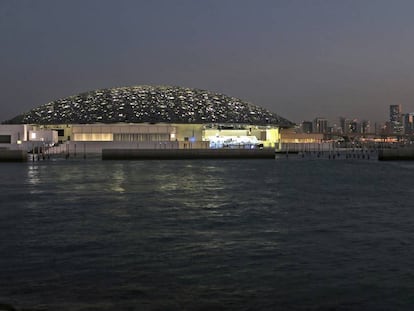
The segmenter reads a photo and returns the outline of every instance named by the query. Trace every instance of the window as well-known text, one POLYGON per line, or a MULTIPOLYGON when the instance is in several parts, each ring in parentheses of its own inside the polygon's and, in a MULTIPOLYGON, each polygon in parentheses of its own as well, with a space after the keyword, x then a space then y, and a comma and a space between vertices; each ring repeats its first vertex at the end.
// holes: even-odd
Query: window
POLYGON ((65 136, 64 131, 64 129, 52 129, 58 132, 58 137, 62 137, 65 136))
POLYGON ((3 144, 11 144, 11 135, 0 135, 0 143, 3 144))

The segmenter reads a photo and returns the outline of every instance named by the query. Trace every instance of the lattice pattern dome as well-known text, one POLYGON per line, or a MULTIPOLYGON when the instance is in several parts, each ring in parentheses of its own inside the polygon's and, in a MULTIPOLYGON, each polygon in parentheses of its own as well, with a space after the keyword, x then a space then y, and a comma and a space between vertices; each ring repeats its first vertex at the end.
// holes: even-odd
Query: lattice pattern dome
POLYGON ((53 101, 33 109, 6 122, 8 123, 47 124, 74 124, 97 123, 116 123, 120 122, 131 123, 222 123, 252 124, 263 125, 270 124, 284 126, 292 126, 291 122, 265 109, 236 98, 203 90, 168 86, 135 86, 96 90, 53 101))

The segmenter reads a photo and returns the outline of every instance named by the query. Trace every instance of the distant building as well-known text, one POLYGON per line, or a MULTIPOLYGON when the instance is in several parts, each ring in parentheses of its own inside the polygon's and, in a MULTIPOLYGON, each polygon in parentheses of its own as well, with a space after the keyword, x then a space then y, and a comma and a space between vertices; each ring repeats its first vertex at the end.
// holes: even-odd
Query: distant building
POLYGON ((340 126, 344 135, 346 135, 352 132, 351 129, 351 125, 350 125, 352 121, 351 119, 346 119, 348 118, 341 117, 340 120, 340 126))
POLYGON ((402 105, 390 105, 390 114, 389 119, 391 127, 391 130, 393 134, 398 134, 403 132, 402 119, 402 105))
POLYGON ((326 118, 315 118, 313 124, 313 133, 327 133, 328 131, 328 122, 326 118))
POLYGON ((330 127, 330 133, 335 134, 342 135, 343 133, 342 127, 339 125, 335 123, 330 127))
POLYGON ((343 117, 340 117, 339 120, 339 126, 341 130, 342 135, 343 134, 347 134, 348 133, 347 126, 347 119, 343 117))
POLYGON ((310 121, 303 121, 302 124, 302 132, 305 133, 310 134, 308 133, 313 133, 313 123, 310 121))
POLYGON ((403 115, 403 122, 404 134, 406 134, 411 135, 409 134, 414 134, 414 113, 408 113, 403 115))
POLYGON ((390 121, 393 122, 397 122, 401 121, 402 107, 402 105, 390 105, 390 121))
POLYGON ((371 133, 371 130, 370 121, 367 120, 363 120, 361 123, 361 133, 363 134, 367 134, 371 133))
POLYGON ((357 119, 347 119, 342 117, 341 119, 340 117, 340 124, 342 129, 342 133, 345 135, 352 134, 359 134, 364 133, 362 128, 363 126, 362 122, 361 124, 357 119))
POLYGON ((349 133, 356 134, 357 134, 361 133, 360 126, 360 122, 359 124, 358 120, 355 119, 353 120, 349 123, 349 133))

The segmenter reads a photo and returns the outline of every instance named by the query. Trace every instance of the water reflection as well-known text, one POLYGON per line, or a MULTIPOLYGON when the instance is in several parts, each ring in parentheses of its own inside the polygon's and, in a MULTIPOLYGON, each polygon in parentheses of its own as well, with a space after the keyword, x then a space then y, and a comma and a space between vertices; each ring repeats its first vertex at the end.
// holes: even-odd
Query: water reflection
POLYGON ((124 185, 126 181, 125 178, 125 166, 120 164, 119 164, 114 167, 114 168, 110 177, 109 185, 111 190, 118 193, 123 193, 126 191, 123 185, 124 185))
POLYGON ((223 168, 216 166, 207 166, 207 167, 188 164, 180 168, 175 171, 167 172, 163 174, 159 174, 156 177, 154 186, 161 191, 169 191, 176 190, 185 191, 190 193, 204 191, 219 191, 225 188, 224 180, 222 176, 223 168))
POLYGON ((45 192, 41 186, 40 169, 39 165, 35 164, 29 164, 27 170, 27 183, 29 186, 29 193, 32 194, 40 194, 45 192))
POLYGON ((219 166, 208 166, 188 164, 180 167, 175 171, 156 175, 153 186, 155 191, 160 193, 162 196, 161 200, 164 200, 167 204, 182 208, 213 209, 218 209, 229 202, 229 194, 225 190, 232 186, 226 183, 222 176, 223 169, 219 166))
POLYGON ((28 184, 33 185, 38 185, 40 181, 39 174, 39 166, 35 164, 30 164, 28 165, 27 174, 27 180, 28 184))

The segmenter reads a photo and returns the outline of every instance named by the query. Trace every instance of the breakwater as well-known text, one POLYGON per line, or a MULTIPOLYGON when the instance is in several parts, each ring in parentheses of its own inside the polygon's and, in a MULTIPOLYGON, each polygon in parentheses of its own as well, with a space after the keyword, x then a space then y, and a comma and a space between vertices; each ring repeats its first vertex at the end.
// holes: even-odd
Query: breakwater
POLYGON ((165 160, 172 159, 170 160, 187 159, 275 159, 275 152, 273 148, 266 149, 102 149, 102 160, 137 160, 154 159, 165 160))
MULTIPOLYGON (((414 161, 414 148, 405 148, 369 150, 338 149, 335 152, 331 151, 322 152, 312 151, 299 152, 291 151, 280 152, 271 148, 257 149, 122 149, 124 148, 112 149, 102 149, 102 153, 88 153, 88 157, 99 158, 103 160, 158 160, 199 159, 275 159, 292 156, 296 158, 315 159, 361 159, 387 161, 414 161)), ((58 157, 73 158, 77 158, 77 154, 62 153, 30 154, 23 150, 16 150, 0 149, 0 162, 15 162, 38 161, 58 157)), ((86 153, 78 156, 86 157, 86 153)))
POLYGON ((408 160, 413 161, 414 159, 414 148, 399 148, 395 149, 386 149, 380 150, 378 156, 378 160, 383 161, 391 161, 404 160, 408 160))
POLYGON ((0 162, 23 162, 27 161, 27 152, 23 150, 10 150, 4 149, 6 150, 0 150, 0 162))

